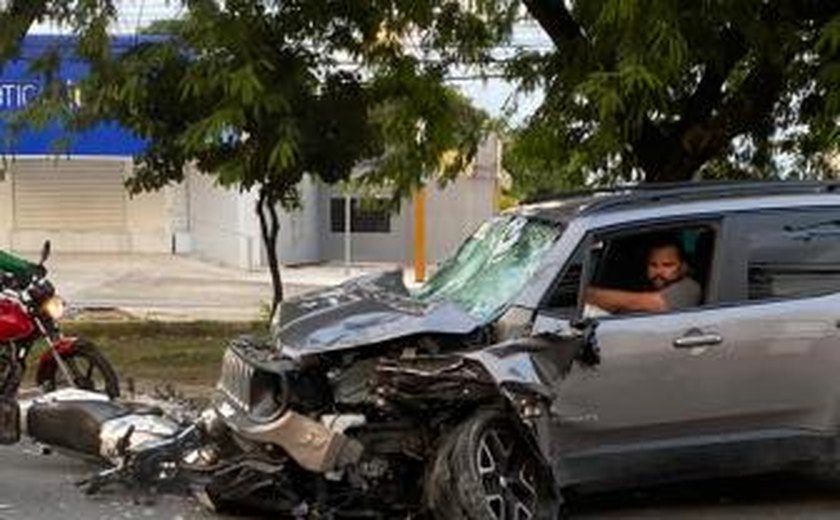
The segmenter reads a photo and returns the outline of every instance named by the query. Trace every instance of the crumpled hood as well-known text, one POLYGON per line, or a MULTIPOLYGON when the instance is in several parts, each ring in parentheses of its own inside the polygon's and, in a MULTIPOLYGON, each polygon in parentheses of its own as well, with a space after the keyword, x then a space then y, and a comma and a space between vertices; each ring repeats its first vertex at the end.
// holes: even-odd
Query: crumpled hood
POLYGON ((411 298, 402 281, 402 271, 394 271, 386 273, 353 279, 333 288, 309 293, 283 302, 274 321, 274 335, 286 355, 296 357, 308 354, 342 350, 427 333, 463 335, 471 333, 482 325, 480 321, 452 303, 423 303, 411 298))

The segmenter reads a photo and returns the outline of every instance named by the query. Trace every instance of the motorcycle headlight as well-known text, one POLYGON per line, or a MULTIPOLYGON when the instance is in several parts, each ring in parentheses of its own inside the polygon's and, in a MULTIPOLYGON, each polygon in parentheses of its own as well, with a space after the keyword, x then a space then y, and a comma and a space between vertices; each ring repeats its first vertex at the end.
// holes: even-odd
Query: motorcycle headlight
POLYGON ((65 303, 59 296, 52 296, 43 302, 41 306, 42 312, 54 320, 60 319, 65 314, 65 303))

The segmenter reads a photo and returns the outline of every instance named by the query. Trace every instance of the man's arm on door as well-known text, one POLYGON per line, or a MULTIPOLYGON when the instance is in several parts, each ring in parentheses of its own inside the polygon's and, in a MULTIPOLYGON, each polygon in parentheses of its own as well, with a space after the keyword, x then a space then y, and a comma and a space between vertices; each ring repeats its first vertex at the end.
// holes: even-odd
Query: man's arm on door
POLYGON ((588 287, 586 291, 586 303, 597 306, 611 313, 634 312, 661 312, 668 309, 667 303, 659 291, 644 291, 640 292, 594 287, 588 287))

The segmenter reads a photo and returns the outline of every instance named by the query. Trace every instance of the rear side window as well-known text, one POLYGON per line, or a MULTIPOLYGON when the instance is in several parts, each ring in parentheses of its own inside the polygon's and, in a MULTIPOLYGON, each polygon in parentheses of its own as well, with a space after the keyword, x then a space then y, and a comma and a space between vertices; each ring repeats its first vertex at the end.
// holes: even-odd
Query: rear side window
POLYGON ((789 210, 744 216, 743 220, 747 262, 747 295, 750 300, 785 297, 798 297, 822 294, 840 291, 840 208, 813 210, 789 210))

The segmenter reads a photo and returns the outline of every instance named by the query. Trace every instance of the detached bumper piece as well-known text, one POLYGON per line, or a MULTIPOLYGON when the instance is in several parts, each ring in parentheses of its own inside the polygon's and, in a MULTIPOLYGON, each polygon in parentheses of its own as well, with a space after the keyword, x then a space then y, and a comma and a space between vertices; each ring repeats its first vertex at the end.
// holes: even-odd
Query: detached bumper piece
POLYGON ((312 472, 323 473, 339 470, 349 465, 356 464, 361 458, 364 449, 361 443, 310 418, 293 411, 288 411, 275 421, 265 424, 255 424, 241 417, 227 417, 228 423, 240 436, 252 441, 280 446, 301 467, 312 472))

